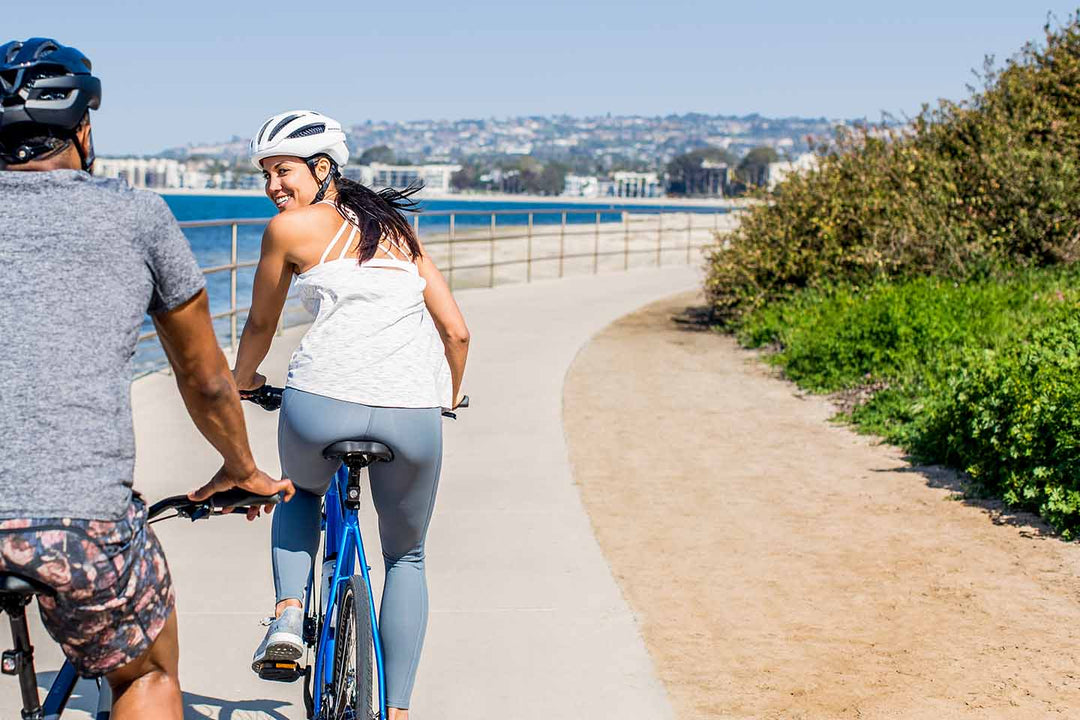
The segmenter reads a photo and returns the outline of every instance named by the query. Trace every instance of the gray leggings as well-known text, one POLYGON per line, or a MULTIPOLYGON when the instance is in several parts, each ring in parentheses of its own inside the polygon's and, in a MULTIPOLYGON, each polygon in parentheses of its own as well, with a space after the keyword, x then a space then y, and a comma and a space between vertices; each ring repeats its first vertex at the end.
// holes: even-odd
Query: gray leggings
POLYGON ((435 500, 442 457, 442 426, 440 408, 395 408, 373 407, 286 388, 279 418, 278 443, 283 474, 293 481, 297 492, 290 502, 280 505, 274 513, 272 531, 272 554, 277 602, 287 599, 303 599, 320 540, 321 500, 338 465, 322 458, 322 450, 333 442, 362 436, 391 446, 395 457, 391 463, 376 463, 369 468, 372 499, 378 515, 380 537, 386 572, 379 619, 384 653, 388 706, 407 709, 426 629, 428 598, 424 567, 424 543, 435 500))

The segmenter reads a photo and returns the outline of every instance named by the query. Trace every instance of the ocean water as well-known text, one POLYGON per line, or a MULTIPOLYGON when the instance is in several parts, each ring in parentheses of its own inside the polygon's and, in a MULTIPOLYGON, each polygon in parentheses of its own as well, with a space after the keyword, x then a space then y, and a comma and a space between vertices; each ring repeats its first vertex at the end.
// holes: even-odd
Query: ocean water
MULTIPOLYGON (((457 229, 486 228, 491 224, 491 212, 498 212, 499 227, 528 224, 528 213, 533 212, 533 225, 549 225, 562 223, 561 212, 567 211, 567 225, 595 223, 599 213, 601 223, 620 221, 623 210, 646 215, 666 211, 715 213, 726 211, 713 207, 667 206, 600 203, 592 204, 566 204, 470 200, 426 200, 421 203, 417 225, 421 238, 430 233, 446 233, 449 228, 449 216, 441 213, 455 212, 455 224, 457 229)), ((275 206, 265 196, 164 194, 164 199, 179 221, 268 218, 276 214, 275 206)), ((185 228, 184 232, 201 267, 208 268, 230 263, 231 229, 228 225, 204 228, 185 228)), ((237 226, 238 261, 243 262, 258 260, 264 224, 237 226)), ((230 309, 230 272, 220 272, 207 275, 207 288, 213 315, 230 309)), ((139 343, 134 360, 136 376, 164 367, 166 359, 155 339, 139 343)), ((237 272, 237 305, 243 308, 250 304, 254 268, 245 268, 237 272)), ((288 301, 284 315, 284 325, 289 326, 305 322, 310 318, 295 299, 288 301)), ((223 345, 230 343, 230 320, 223 318, 215 321, 215 328, 223 345)), ((143 332, 153 330, 149 317, 144 321, 143 332)), ((238 332, 242 329, 246 316, 241 312, 238 322, 238 332)))

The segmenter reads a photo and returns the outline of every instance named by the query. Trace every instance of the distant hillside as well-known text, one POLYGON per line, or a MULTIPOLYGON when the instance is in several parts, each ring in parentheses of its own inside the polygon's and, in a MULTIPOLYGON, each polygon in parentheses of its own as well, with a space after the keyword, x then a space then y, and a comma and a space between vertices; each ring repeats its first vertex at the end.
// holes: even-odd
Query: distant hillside
MULTIPOLYGON (((396 122, 367 122, 349 127, 349 142, 355 158, 371 147, 386 146, 398 162, 454 162, 524 155, 546 162, 560 162, 579 172, 605 172, 614 168, 658 170, 678 155, 707 146, 728 149, 738 157, 757 145, 775 148, 781 155, 797 155, 808 150, 812 138, 830 137, 836 127, 849 122, 822 118, 768 118, 756 114, 739 117, 690 113, 662 117, 616 116, 588 117, 556 116, 396 122)), ((230 141, 200 144, 166 150, 160 155, 180 159, 196 156, 216 158, 229 161, 246 156, 247 139, 233 137, 230 141)))

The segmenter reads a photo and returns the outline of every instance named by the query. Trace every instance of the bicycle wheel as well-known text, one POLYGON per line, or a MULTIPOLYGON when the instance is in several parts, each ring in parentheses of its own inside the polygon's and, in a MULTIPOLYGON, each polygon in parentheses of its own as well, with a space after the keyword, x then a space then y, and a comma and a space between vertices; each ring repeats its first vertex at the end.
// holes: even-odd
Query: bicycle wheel
POLYGON ((343 587, 339 602, 335 635, 332 718, 346 720, 379 720, 379 701, 373 680, 374 662, 374 651, 369 604, 369 590, 361 575, 353 575, 343 587))

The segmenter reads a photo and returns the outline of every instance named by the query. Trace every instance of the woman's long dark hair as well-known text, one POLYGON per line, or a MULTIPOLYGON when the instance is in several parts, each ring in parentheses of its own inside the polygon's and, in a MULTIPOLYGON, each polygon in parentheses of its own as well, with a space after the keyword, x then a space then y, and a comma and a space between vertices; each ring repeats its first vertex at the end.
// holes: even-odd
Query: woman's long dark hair
POLYGON ((386 188, 377 192, 356 181, 337 175, 335 179, 337 194, 334 200, 337 209, 345 216, 355 213, 357 225, 360 231, 359 263, 365 262, 374 256, 380 240, 384 238, 392 239, 407 248, 414 262, 421 256, 421 249, 414 230, 404 213, 416 213, 420 211, 418 200, 414 197, 423 187, 423 183, 415 183, 400 191, 392 188, 386 188))

